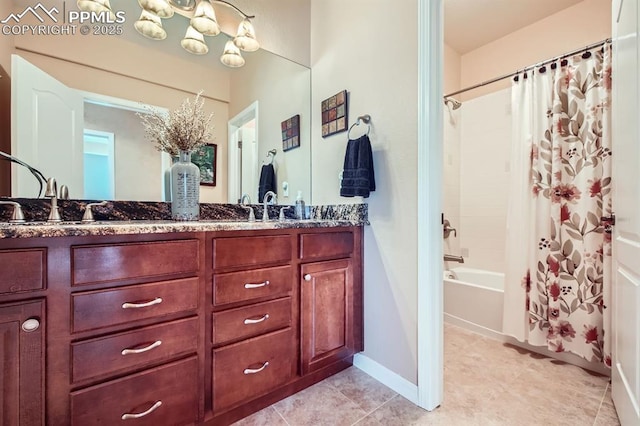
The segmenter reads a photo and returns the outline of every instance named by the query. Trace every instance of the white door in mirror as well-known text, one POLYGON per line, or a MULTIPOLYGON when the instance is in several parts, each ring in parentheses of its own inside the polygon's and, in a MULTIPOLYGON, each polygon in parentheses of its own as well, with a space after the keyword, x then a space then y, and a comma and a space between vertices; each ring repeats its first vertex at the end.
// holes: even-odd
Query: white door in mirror
MULTIPOLYGON (((58 183, 68 185, 72 198, 79 199, 84 198, 83 159, 83 99, 79 92, 66 86, 30 63, 16 55, 12 55, 12 96, 13 129, 11 154, 43 172, 47 178, 54 177, 58 183)), ((16 168, 12 178, 12 197, 36 197, 38 193, 38 185, 26 168, 16 168)))

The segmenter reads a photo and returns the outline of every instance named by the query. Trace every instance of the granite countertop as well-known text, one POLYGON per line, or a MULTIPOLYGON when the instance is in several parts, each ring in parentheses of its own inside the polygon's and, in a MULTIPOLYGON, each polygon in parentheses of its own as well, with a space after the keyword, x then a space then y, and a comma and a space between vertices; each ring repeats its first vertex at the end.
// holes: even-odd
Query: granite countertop
POLYGON ((186 222, 170 220, 170 203, 111 201, 104 206, 95 206, 93 210, 96 221, 91 223, 82 223, 80 219, 87 201, 60 201, 63 223, 50 223, 46 221, 50 207, 47 199, 7 199, 19 202, 22 206, 27 223, 21 224, 12 224, 8 222, 11 216, 12 206, 0 205, 0 238, 19 238, 117 235, 158 233, 280 229, 293 228, 308 228, 368 225, 368 210, 366 204, 357 204, 310 206, 310 219, 299 220, 294 217, 292 207, 285 211, 285 220, 281 221, 277 219, 281 207, 288 207, 278 205, 268 206, 270 221, 264 222, 259 219, 262 215, 262 206, 252 204, 257 220, 248 223, 246 210, 237 204, 201 204, 199 221, 186 222))
POLYGON ((43 222, 37 222, 21 224, 0 223, 0 238, 23 238, 46 237, 79 236, 94 236, 161 233, 251 230, 262 230, 296 228, 315 228, 322 227, 355 226, 364 225, 360 222, 349 220, 324 220, 320 219, 304 220, 297 220, 287 219, 283 221, 273 220, 266 222, 258 220, 254 222, 243 221, 204 221, 182 222, 166 220, 109 221, 97 221, 92 223, 72 222, 53 223, 43 222))

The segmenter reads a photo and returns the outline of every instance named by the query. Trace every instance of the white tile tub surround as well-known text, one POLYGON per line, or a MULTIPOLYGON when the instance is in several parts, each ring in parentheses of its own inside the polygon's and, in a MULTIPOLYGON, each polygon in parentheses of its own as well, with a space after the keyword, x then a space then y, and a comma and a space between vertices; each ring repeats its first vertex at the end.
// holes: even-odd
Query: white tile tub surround
POLYGON ((510 89, 505 89, 464 102, 461 110, 460 131, 460 222, 458 226, 459 234, 459 247, 469 253, 465 260, 465 266, 485 270, 500 272, 505 270, 506 213, 507 209, 510 147, 511 141, 510 89))
MULTIPOLYGON (((461 108, 455 111, 448 108, 444 110, 443 165, 443 209, 444 217, 449 220, 453 228, 460 229, 460 160, 461 108)), ((460 255, 460 238, 450 234, 450 237, 444 240, 443 252, 449 254, 456 255, 460 255)), ((456 266, 447 261, 444 268, 456 266)))

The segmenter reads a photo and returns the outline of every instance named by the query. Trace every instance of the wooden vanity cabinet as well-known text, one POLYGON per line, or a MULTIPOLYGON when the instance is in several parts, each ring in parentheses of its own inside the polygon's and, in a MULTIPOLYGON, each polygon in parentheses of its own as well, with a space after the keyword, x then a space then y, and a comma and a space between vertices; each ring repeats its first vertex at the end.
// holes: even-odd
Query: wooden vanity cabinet
POLYGON ((2 360, 2 368, 0 372, 2 410, 0 410, 0 424, 5 425, 14 425, 27 426, 44 425, 44 365, 45 319, 44 300, 34 301, 0 305, 0 356, 2 360))
POLYGON ((221 235, 212 239, 212 261, 213 269, 212 292, 212 355, 211 359, 212 383, 212 408, 214 416, 251 401, 264 395, 290 381, 296 373, 297 355, 295 335, 293 302, 295 275, 292 263, 294 259, 295 238, 288 232, 279 232, 266 235, 249 235, 241 232, 235 236, 221 235))
POLYGON ((362 334, 362 312, 361 257, 358 253, 361 249, 361 236, 358 229, 342 231, 304 234, 300 236, 300 255, 302 263, 300 267, 300 288, 301 308, 300 312, 301 334, 301 364, 302 374, 308 374, 344 359, 363 349, 362 334))
POLYGON ((344 227, 70 237, 0 239, 0 329, 2 333, 2 424, 35 425, 147 424, 152 425, 228 425, 350 366, 354 352, 362 350, 362 227, 344 227))
POLYGON ((47 325, 46 318, 45 290, 47 282, 47 249, 41 246, 22 244, 0 246, 0 358, 2 362, 0 371, 1 395, 0 424, 8 425, 32 426, 45 424, 45 342, 47 325))

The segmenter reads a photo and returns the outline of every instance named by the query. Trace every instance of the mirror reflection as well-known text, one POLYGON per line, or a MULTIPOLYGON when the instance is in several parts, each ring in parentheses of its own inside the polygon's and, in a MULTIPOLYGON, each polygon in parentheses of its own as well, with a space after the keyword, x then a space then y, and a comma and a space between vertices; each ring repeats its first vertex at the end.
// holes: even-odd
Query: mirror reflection
MULTIPOLYGON (((245 192, 257 204, 259 176, 268 151, 277 150, 273 162, 276 174, 276 191, 279 203, 292 205, 299 190, 310 203, 310 69, 262 49, 243 54, 246 60, 244 67, 231 69, 222 65, 218 56, 228 38, 223 34, 205 39, 214 55, 195 56, 181 51, 180 43, 188 18, 177 15, 162 22, 169 36, 161 42, 144 38, 133 29, 133 23, 141 11, 135 1, 111 0, 114 11, 124 10, 127 18, 120 37, 71 35, 43 36, 23 35, 13 36, 13 52, 79 96, 80 107, 73 109, 69 101, 36 87, 41 98, 30 114, 26 105, 33 96, 16 93, 16 81, 23 74, 12 71, 12 153, 42 171, 44 175, 68 186, 71 198, 86 198, 90 194, 96 194, 95 198, 148 201, 162 201, 165 197, 163 174, 171 160, 155 150, 152 143, 143 138, 141 126, 135 112, 146 104, 168 109, 176 108, 184 99, 203 89, 205 108, 214 113, 214 138, 211 142, 217 145, 217 186, 200 186, 200 202, 237 202, 245 192), (283 122, 296 115, 300 115, 300 147, 283 151, 283 122), (72 119, 73 127, 61 129, 59 118, 52 111, 72 119), (103 170, 97 185, 88 178, 98 170, 103 170), (59 133, 39 132, 45 125, 57 128, 59 133), (26 130, 17 126, 21 116, 27 120, 26 130), (42 123, 32 120, 36 115, 42 123), (39 147, 34 154, 34 144, 39 147)), ((37 184, 28 171, 13 166, 11 196, 34 198, 37 194, 37 184)), ((23 0, 14 0, 14 11, 19 12, 28 3, 23 0)))

